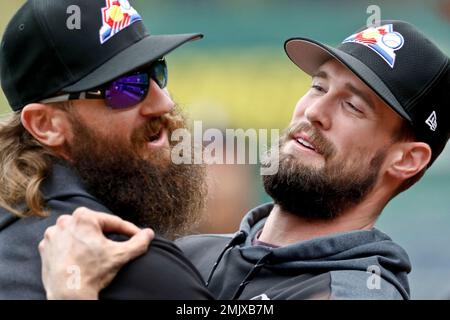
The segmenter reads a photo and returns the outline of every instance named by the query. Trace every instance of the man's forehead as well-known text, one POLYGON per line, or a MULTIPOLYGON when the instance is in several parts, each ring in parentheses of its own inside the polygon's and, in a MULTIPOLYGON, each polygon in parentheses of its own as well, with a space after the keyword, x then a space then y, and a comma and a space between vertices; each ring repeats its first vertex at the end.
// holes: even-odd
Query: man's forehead
MULTIPOLYGON (((341 81, 346 80, 354 82, 366 86, 361 79, 360 79, 344 65, 338 60, 332 58, 328 60, 321 64, 313 75, 313 77, 336 78, 341 81)), ((368 89, 372 91, 369 87, 368 89)))

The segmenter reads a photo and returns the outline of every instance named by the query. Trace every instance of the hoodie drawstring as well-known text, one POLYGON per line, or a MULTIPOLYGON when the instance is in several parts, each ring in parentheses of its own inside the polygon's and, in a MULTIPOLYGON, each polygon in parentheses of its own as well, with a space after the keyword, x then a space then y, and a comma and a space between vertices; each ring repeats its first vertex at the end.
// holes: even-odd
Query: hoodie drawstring
POLYGON ((238 299, 242 293, 248 283, 252 282, 251 281, 255 276, 262 268, 266 263, 270 256, 271 256, 272 252, 270 252, 264 256, 260 259, 257 262, 249 272, 241 283, 231 299, 234 300, 238 299))
POLYGON ((247 235, 244 231, 239 231, 231 240, 225 247, 222 251, 214 264, 212 269, 205 284, 206 287, 208 287, 213 275, 224 255, 227 250, 240 243, 246 239, 247 235))

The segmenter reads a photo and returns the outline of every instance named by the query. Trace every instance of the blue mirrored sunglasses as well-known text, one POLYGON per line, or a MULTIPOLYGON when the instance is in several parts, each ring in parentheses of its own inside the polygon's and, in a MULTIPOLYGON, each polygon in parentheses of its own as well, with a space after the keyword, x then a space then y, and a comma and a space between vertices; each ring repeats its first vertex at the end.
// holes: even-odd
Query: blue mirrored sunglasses
POLYGON ((167 66, 164 58, 155 61, 148 67, 123 75, 97 88, 87 91, 65 94, 39 101, 42 103, 48 103, 61 102, 70 100, 87 99, 104 99, 107 106, 113 109, 122 109, 135 106, 145 99, 149 91, 150 79, 153 79, 161 89, 165 88, 167 84, 168 76, 167 66))

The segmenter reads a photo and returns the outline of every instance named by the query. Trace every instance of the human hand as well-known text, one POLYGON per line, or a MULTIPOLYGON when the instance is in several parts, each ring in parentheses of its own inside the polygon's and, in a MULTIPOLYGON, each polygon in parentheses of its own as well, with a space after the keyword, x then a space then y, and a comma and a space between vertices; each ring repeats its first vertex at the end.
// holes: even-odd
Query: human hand
POLYGON ((39 244, 39 250, 42 261, 42 278, 48 299, 98 299, 98 293, 109 284, 123 265, 146 252, 149 244, 154 237, 154 232, 150 229, 141 229, 133 224, 113 215, 99 212, 81 207, 74 211, 72 215, 63 215, 58 218, 55 225, 47 228, 43 239, 39 244), (103 232, 121 234, 131 237, 128 241, 120 242, 109 240, 104 236, 103 232))

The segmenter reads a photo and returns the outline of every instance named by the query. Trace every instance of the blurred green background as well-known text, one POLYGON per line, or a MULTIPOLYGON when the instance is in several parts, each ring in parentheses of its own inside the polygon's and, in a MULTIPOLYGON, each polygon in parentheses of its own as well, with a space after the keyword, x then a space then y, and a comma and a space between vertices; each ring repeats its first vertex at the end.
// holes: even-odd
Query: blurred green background
MULTIPOLYGON (((204 127, 257 129, 284 128, 289 122, 295 103, 305 92, 309 85, 309 79, 290 62, 283 50, 283 41, 294 36, 306 36, 334 45, 366 23, 368 16, 365 9, 373 3, 380 7, 382 19, 401 19, 413 23, 440 46, 446 52, 450 55, 450 0, 415 1, 303 0, 131 0, 144 19, 145 23, 152 34, 200 32, 205 33, 205 39, 187 45, 168 56, 170 76, 169 89, 175 100, 188 111, 192 120, 204 120, 204 127)), ((414 267, 410 277, 412 297, 418 299, 435 299, 450 298, 450 152, 448 147, 426 176, 414 187, 391 202, 382 215, 377 225, 407 250, 414 267)), ((217 166, 211 169, 210 182, 213 196, 209 204, 209 213, 199 231, 208 232, 231 231, 237 227, 240 217, 251 207, 269 199, 262 190, 257 166, 217 166)), ((11 16, 24 1, 18 0, 2 0, 2 9, 0 13, 0 31, 2 32, 11 16)), ((2 93, 0 99, 0 114, 9 112, 7 103, 2 93)))

